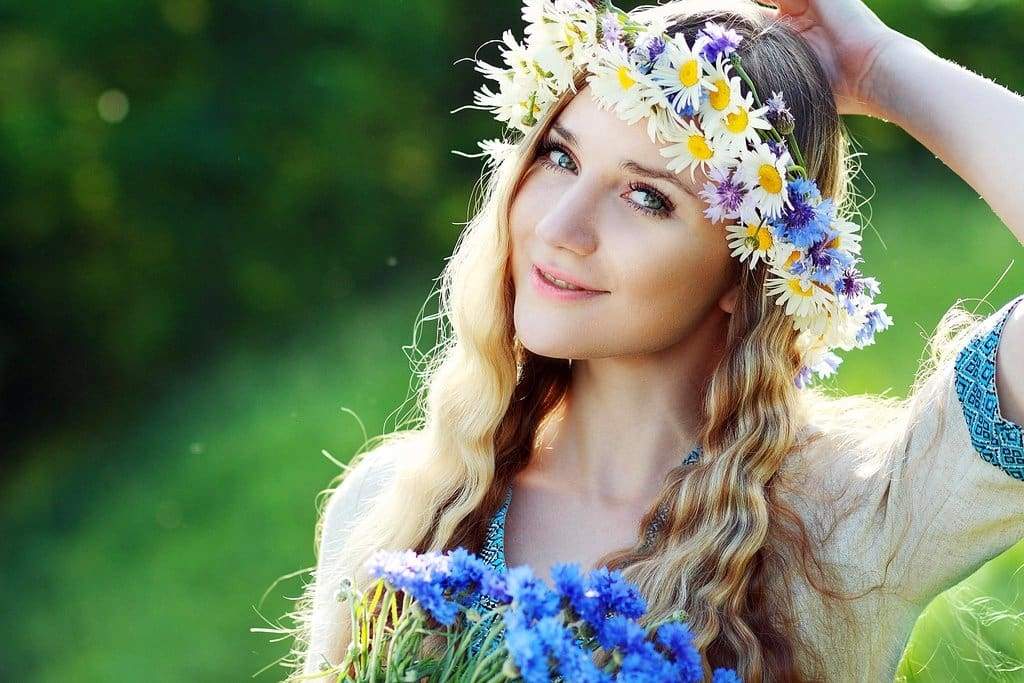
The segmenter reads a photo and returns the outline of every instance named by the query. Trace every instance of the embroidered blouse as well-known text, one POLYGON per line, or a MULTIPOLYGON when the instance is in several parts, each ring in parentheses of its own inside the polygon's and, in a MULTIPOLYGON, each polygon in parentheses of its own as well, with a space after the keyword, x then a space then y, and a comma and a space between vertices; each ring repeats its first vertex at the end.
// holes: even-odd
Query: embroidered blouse
MULTIPOLYGON (((854 603, 859 629, 843 638, 807 585, 802 587, 795 604, 805 606, 804 632, 823 651, 830 677, 837 681, 892 681, 913 623, 931 599, 975 571, 982 564, 1024 537, 1024 428, 1001 415, 995 381, 997 351, 1005 321, 1024 295, 1020 295, 981 322, 958 354, 951 370, 935 372, 940 406, 924 407, 908 424, 888 468, 867 472, 852 467, 853 459, 837 468, 837 459, 824 460, 830 441, 806 453, 818 463, 832 463, 816 469, 814 479, 830 488, 842 486, 859 501, 853 514, 837 526, 836 541, 828 546, 832 559, 848 570, 851 590, 881 582, 888 593, 874 594, 854 603), (892 555, 894 575, 882 576, 883 562, 892 555), (948 407, 957 407, 957 413, 945 414, 948 407)), ((503 503, 491 519, 481 557, 502 574, 508 570, 505 557, 505 523, 513 490, 509 485, 503 503)), ((474 653, 482 646, 484 629, 470 646, 474 653)), ((696 447, 683 462, 694 463, 701 454, 696 447)), ((485 595, 476 604, 485 609, 495 606, 485 595)), ((655 522, 647 535, 650 541, 660 525, 655 522)), ((498 646, 500 637, 489 645, 498 646)))

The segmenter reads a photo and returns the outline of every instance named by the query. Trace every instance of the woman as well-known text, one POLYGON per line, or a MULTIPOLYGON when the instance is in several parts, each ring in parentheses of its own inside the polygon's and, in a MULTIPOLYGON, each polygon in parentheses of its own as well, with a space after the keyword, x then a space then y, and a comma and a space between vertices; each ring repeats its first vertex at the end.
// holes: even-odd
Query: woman
MULTIPOLYGON (((793 321, 765 295, 765 264, 732 259, 723 231, 702 212, 700 176, 651 177, 639 168, 665 168, 665 159, 641 122, 629 124, 596 103, 581 73, 489 176, 482 204, 444 269, 441 315, 452 325, 423 374, 423 425, 394 434, 355 460, 323 512, 316 580, 297 611, 296 666, 309 676, 340 661, 348 643, 347 609, 334 594, 342 575, 365 581, 361 565, 376 548, 450 549, 460 545, 485 554, 498 568, 528 563, 541 575, 563 560, 619 569, 648 597, 650 621, 684 608, 708 667, 735 666, 745 681, 891 681, 910 629, 928 601, 1024 536, 1024 310, 1017 297, 983 320, 954 306, 939 325, 909 398, 832 397, 801 382, 793 321)), ((780 0, 776 9, 725 0, 643 7, 631 17, 663 21, 668 33, 693 37, 709 18, 729 26, 744 37, 738 51, 758 93, 783 92, 791 107, 808 176, 838 205, 847 205, 850 170, 840 114, 867 114, 901 125, 966 179, 1024 244, 1024 194, 1008 180, 1024 158, 1024 99, 929 52, 923 45, 888 28, 859 0, 780 0), (981 107, 991 124, 964 128, 981 107)))

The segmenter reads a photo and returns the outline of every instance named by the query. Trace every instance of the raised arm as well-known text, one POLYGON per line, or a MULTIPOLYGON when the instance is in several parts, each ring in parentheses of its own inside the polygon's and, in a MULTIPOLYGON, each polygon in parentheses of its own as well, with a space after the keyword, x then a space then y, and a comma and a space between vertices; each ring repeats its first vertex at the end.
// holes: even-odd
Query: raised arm
MULTIPOLYGON (((875 61, 868 82, 871 98, 883 118, 898 124, 937 156, 978 192, 1020 242, 1024 244, 1024 98, 1002 86, 935 54, 921 43, 901 34, 895 34, 875 61)), ((1024 424, 1024 307, 1018 306, 1006 321, 998 351, 996 384, 1003 416, 1019 424, 1024 424)))
MULTIPOLYGON (((903 128, 975 189, 1023 246, 1024 234, 1024 98, 994 82, 937 55, 920 42, 887 27, 861 0, 769 0, 779 9, 767 11, 787 19, 811 45, 828 74, 841 114, 864 114, 888 120, 903 128)), ((1003 416, 1024 425, 1024 307, 1018 307, 1006 321, 998 351, 996 383, 1003 416)))

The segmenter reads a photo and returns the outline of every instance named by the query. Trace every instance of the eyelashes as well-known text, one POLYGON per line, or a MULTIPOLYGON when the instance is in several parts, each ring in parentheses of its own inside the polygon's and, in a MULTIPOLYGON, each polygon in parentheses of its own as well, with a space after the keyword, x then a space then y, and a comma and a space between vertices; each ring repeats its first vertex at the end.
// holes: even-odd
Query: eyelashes
MULTIPOLYGON (((631 192, 642 192, 647 193, 656 198, 660 203, 660 207, 654 208, 628 200, 629 205, 635 210, 643 214, 659 218, 666 218, 671 215, 675 207, 673 203, 661 192, 649 185, 638 181, 632 181, 628 185, 631 192)), ((552 151, 558 151, 566 155, 576 165, 572 155, 565 146, 550 139, 543 140, 537 151, 537 159, 545 166, 557 172, 573 172, 573 170, 565 167, 551 160, 549 156, 552 151)))

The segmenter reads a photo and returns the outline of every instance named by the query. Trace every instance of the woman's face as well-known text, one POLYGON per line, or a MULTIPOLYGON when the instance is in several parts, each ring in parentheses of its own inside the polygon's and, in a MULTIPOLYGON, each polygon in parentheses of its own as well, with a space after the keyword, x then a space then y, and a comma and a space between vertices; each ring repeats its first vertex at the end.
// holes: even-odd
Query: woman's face
POLYGON ((512 203, 510 214, 516 334, 526 348, 541 356, 578 359, 649 353, 679 344, 713 315, 724 322, 735 295, 734 266, 722 224, 712 224, 703 214, 705 203, 697 194, 705 178, 699 171, 692 182, 688 172, 678 174, 666 171, 666 159, 646 133, 646 120, 629 126, 616 113, 600 109, 585 86, 560 113, 541 145, 512 203), (534 269, 553 270, 599 293, 564 292, 542 282, 534 269), (678 181, 650 177, 640 167, 664 173, 678 181))

